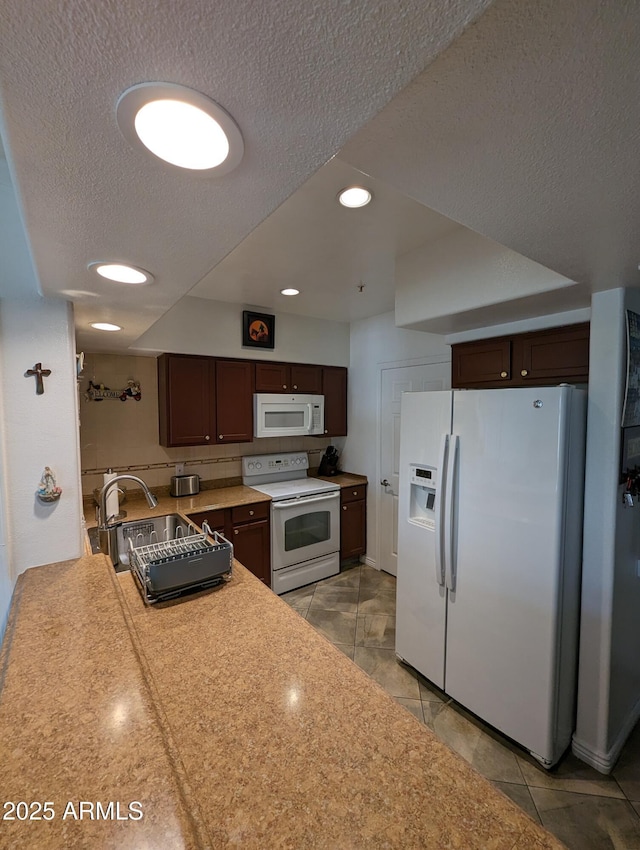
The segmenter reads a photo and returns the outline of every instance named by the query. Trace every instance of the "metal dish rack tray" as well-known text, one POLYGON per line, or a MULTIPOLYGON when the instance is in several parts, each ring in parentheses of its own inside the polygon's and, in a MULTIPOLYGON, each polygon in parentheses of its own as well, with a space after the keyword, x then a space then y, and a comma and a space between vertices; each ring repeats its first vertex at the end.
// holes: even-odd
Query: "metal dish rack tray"
POLYGON ((188 591, 212 587, 232 578, 233 546, 220 532, 212 532, 207 524, 203 522, 203 532, 156 543, 135 547, 131 538, 127 540, 130 553, 130 564, 146 602, 151 603, 168 599, 188 591))

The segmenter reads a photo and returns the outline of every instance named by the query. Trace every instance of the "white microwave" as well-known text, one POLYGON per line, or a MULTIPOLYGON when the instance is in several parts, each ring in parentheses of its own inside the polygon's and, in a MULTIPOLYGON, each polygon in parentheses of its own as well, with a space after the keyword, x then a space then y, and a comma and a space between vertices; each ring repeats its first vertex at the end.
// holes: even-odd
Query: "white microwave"
POLYGON ((317 435, 324 435, 324 395, 296 395, 257 393, 254 396, 254 437, 258 438, 267 437, 275 437, 317 435))

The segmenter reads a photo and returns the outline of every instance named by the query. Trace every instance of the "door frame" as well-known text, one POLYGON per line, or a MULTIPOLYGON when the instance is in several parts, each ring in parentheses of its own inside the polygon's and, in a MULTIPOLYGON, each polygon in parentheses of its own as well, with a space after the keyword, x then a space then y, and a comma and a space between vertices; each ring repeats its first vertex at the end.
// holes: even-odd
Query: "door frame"
POLYGON ((381 502, 380 493, 382 440, 382 391, 383 371, 414 366, 424 366, 445 363, 451 363, 451 353, 381 362, 377 364, 377 392, 376 407, 377 411, 376 424, 376 443, 375 518, 375 543, 376 559, 371 558, 367 553, 364 560, 367 565, 379 570, 381 569, 378 563, 380 559, 380 530, 381 502))

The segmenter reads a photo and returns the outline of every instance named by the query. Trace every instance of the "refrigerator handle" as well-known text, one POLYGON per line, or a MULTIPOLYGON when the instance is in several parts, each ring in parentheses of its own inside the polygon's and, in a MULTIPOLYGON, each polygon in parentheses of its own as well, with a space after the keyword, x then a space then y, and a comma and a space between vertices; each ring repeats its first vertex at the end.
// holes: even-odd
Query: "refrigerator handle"
POLYGON ((435 532, 436 532, 435 550, 436 576, 438 584, 444 587, 445 583, 445 573, 443 535, 444 530, 443 525, 444 514, 443 505, 443 499, 446 499, 445 480, 446 468, 449 444, 449 434, 443 434, 441 440, 438 464, 438 485, 436 492, 434 507, 435 532))
POLYGON ((457 494, 454 491, 454 485, 459 443, 459 437, 451 434, 448 457, 445 492, 444 523, 443 538, 444 536, 445 567, 446 585, 449 591, 454 592, 456 580, 454 558, 454 544, 453 533, 454 507, 457 494))

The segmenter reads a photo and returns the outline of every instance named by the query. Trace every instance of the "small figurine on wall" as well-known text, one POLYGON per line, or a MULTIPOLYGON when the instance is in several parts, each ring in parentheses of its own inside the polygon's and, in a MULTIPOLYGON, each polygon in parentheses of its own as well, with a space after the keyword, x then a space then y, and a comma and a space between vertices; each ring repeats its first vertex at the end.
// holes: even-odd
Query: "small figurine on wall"
POLYGON ((84 395, 86 400, 101 401, 106 399, 126 401, 129 397, 137 401, 141 400, 141 388, 140 383, 132 379, 129 379, 125 388, 121 390, 112 390, 103 384, 97 384, 90 380, 88 388, 84 395))
POLYGON ((62 489, 57 485, 54 473, 49 466, 45 466, 43 474, 36 494, 41 501, 46 502, 54 502, 58 500, 62 493, 62 489))

